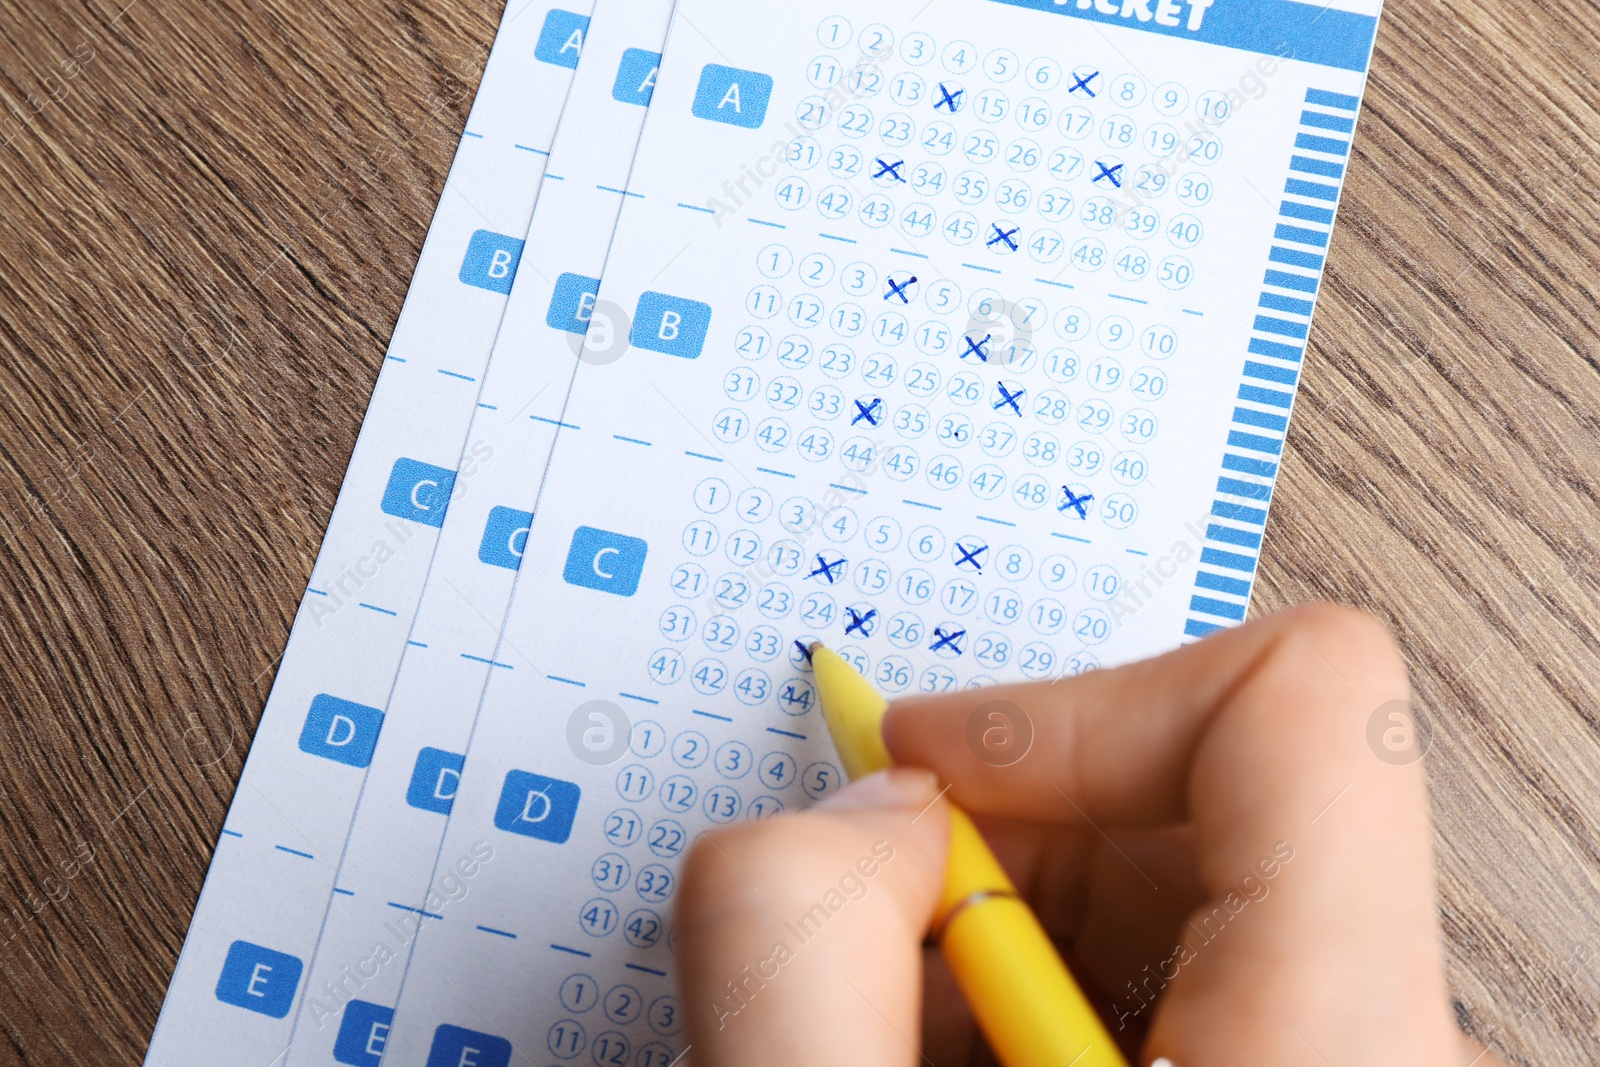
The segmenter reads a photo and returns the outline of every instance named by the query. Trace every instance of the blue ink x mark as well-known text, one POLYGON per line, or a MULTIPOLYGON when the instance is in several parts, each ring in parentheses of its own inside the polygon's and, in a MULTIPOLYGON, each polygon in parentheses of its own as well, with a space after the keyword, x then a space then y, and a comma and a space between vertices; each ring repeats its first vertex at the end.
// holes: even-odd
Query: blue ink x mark
POLYGON ((931 651, 937 652, 944 648, 949 648, 957 655, 962 654, 962 649, 958 641, 966 636, 966 630, 956 630, 948 634, 940 627, 936 627, 932 633, 936 640, 931 647, 931 651))
POLYGON ((963 336, 967 347, 961 354, 961 358, 965 359, 970 355, 974 355, 982 362, 987 362, 988 357, 984 347, 992 338, 992 334, 986 334, 984 338, 976 342, 969 336, 963 336))
POLYGON ((809 578, 821 576, 830 584, 836 583, 842 575, 842 567, 847 560, 842 556, 830 563, 824 554, 819 553, 815 556, 818 566, 805 577, 809 578))
POLYGON ((876 609, 869 608, 864 615, 858 614, 853 608, 847 607, 845 609, 849 617, 845 627, 846 636, 857 633, 864 637, 870 636, 867 626, 877 615, 876 609))
POLYGON ((954 546, 960 557, 954 562, 957 568, 970 564, 974 571, 982 573, 982 562, 979 557, 988 550, 988 546, 980 542, 973 545, 970 549, 958 540, 954 546))
POLYGON ((1119 175, 1123 168, 1123 164, 1117 163, 1109 167, 1102 161, 1095 160, 1099 173, 1092 179, 1092 183, 1097 183, 1103 179, 1109 179, 1115 188, 1120 188, 1122 183, 1119 175))
POLYGON ((903 303, 909 304, 908 289, 918 281, 917 277, 913 275, 904 282, 897 284, 893 277, 886 279, 889 290, 883 295, 883 300, 888 300, 892 297, 899 297, 903 303))
POLYGON ((1080 497, 1075 495, 1069 487, 1063 486, 1062 489, 1066 499, 1058 508, 1058 512, 1064 512, 1070 507, 1075 509, 1080 519, 1087 520, 1087 504, 1094 499, 1092 494, 1088 493, 1080 497))
POLYGON ((1019 401, 1025 394, 1025 387, 1019 386, 1016 392, 1010 392, 1006 387, 1005 383, 1001 382, 996 384, 1000 397, 993 405, 994 410, 999 411, 1003 408, 1009 406, 1014 413, 1020 417, 1022 413, 1020 409, 1019 401))
POLYGON ((858 412, 852 417, 851 426, 855 425, 864 419, 872 426, 878 426, 880 417, 879 412, 883 404, 882 398, 870 398, 870 404, 864 404, 859 400, 853 401, 858 412))
POLYGON ((875 162, 880 169, 871 176, 875 180, 886 175, 894 180, 905 183, 906 179, 899 174, 899 168, 904 165, 905 160, 898 160, 892 163, 887 162, 881 157, 875 157, 875 162))
POLYGON ((965 90, 959 88, 955 89, 953 95, 942 81, 937 87, 940 94, 940 99, 936 101, 934 107, 936 111, 942 106, 947 108, 950 113, 955 113, 959 107, 959 99, 965 90))
POLYGON ((1019 232, 1020 227, 1013 227, 1007 231, 998 223, 992 223, 991 227, 995 234, 986 243, 986 247, 992 247, 1002 242, 1012 251, 1016 251, 1019 246, 1012 238, 1019 232))
POLYGON ((793 643, 796 648, 809 666, 812 661, 812 653, 810 649, 799 640, 797 638, 793 643))
POLYGON ((1095 77, 1099 76, 1100 71, 1092 71, 1081 78, 1075 73, 1071 75, 1075 83, 1069 89, 1069 95, 1081 89, 1092 98, 1097 95, 1089 84, 1095 77))

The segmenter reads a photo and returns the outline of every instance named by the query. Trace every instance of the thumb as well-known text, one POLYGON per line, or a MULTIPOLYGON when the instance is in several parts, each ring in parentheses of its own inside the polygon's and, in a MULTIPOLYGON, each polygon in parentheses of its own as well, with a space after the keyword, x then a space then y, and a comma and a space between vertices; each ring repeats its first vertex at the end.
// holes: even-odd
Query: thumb
POLYGON ((948 815, 932 772, 899 768, 862 779, 809 810, 702 836, 684 866, 678 906, 678 945, 682 992, 693 1062, 699 1067, 758 1063, 774 1067, 853 1062, 912 1065, 917 1062, 921 994, 921 944, 939 894, 948 836, 948 815))

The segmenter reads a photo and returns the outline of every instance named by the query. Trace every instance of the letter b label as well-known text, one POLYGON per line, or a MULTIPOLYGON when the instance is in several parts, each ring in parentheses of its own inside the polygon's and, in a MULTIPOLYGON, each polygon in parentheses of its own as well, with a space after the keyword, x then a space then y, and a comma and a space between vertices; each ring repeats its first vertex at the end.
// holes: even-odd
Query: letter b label
POLYGON ((661 293, 648 291, 640 295, 629 340, 632 346, 688 359, 697 358, 701 353, 711 317, 711 307, 705 303, 661 293))
POLYGON ((509 294, 525 241, 481 228, 472 234, 458 277, 463 283, 502 294, 509 294))

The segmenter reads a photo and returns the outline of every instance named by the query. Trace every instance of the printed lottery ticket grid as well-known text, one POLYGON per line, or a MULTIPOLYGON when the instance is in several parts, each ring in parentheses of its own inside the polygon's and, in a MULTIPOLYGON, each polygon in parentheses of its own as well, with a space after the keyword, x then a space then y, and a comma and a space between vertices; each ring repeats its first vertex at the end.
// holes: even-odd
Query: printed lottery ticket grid
MULTIPOLYGON (((794 469, 785 470, 776 465, 768 468, 765 464, 751 465, 748 460, 765 458, 755 453, 746 454, 753 445, 742 437, 732 443, 715 438, 713 424, 717 416, 723 414, 728 399, 736 400, 734 411, 755 404, 758 395, 764 397, 771 380, 756 383, 733 372, 740 364, 727 365, 721 383, 725 387, 720 401, 724 404, 715 410, 704 410, 706 405, 692 402, 694 398, 677 394, 670 389, 671 382, 650 383, 667 403, 701 439, 699 443, 682 426, 658 434, 656 430, 664 429, 656 420, 644 419, 625 425, 613 416, 620 406, 636 412, 639 395, 626 393, 611 396, 612 410, 593 403, 593 397, 586 397, 581 381, 588 369, 580 371, 580 385, 564 419, 590 442, 582 446, 589 461, 589 477, 602 476, 607 469, 625 470, 636 480, 641 469, 652 468, 670 485, 657 485, 653 475, 643 480, 651 483, 630 493, 629 509, 620 510, 615 506, 590 508, 603 514, 589 516, 611 522, 613 527, 625 527, 630 520, 635 528, 639 525, 639 515, 653 516, 669 507, 691 521, 676 530, 679 549, 673 551, 673 558, 665 562, 673 564, 668 582, 669 593, 664 595, 665 605, 657 617, 658 637, 670 640, 669 633, 685 640, 706 641, 708 632, 711 645, 705 647, 721 652, 730 640, 754 642, 753 657, 758 662, 774 662, 760 659, 773 651, 772 633, 759 631, 767 622, 752 613, 749 619, 727 618, 718 620, 710 607, 703 624, 698 616, 691 620, 688 613, 695 612, 697 602, 672 603, 672 594, 682 594, 695 587, 711 591, 720 579, 698 562, 716 552, 724 554, 718 560, 719 569, 730 547, 742 563, 755 550, 761 533, 742 521, 765 514, 767 517, 761 521, 767 521, 776 541, 762 541, 760 547, 768 556, 783 538, 776 536, 781 527, 777 518, 788 499, 780 496, 781 478, 796 483, 797 489, 803 480, 815 485, 817 478, 800 473, 806 469, 786 461, 795 458, 804 463, 799 446, 806 428, 796 431, 792 426, 785 441, 793 441, 797 451, 791 453, 783 452, 786 464, 794 469), (670 472, 653 460, 633 460, 620 458, 619 450, 677 447, 678 441, 693 446, 680 449, 684 459, 675 461, 670 472), (732 512, 740 515, 742 526, 728 531, 710 520, 694 517, 697 512, 685 507, 686 502, 703 514, 719 515, 743 507, 743 512, 732 512), (707 466, 692 474, 689 460, 697 460, 707 466), (757 494, 748 495, 753 487, 766 492, 768 500, 757 494), (618 432, 606 435, 606 431, 615 428, 618 432), (704 573, 697 573, 693 568, 699 567, 704 573), (736 633, 729 625, 741 628, 736 633), (725 391, 732 389, 733 397, 725 391), (726 464, 720 468, 711 465, 726 464)), ((805 689, 803 658, 792 641, 780 656, 794 658, 787 660, 787 678, 780 678, 777 671, 766 682, 760 676, 734 670, 726 665, 706 664, 708 670, 701 673, 711 692, 697 692, 686 700, 696 706, 668 708, 669 703, 681 704, 683 701, 668 702, 660 696, 650 696, 650 693, 666 693, 666 687, 651 689, 648 685, 638 691, 616 691, 620 699, 648 704, 655 708, 646 731, 651 737, 659 737, 662 747, 647 738, 638 740, 639 747, 631 754, 636 757, 612 777, 586 772, 576 776, 583 784, 562 783, 573 787, 573 811, 568 816, 562 841, 585 842, 583 852, 594 851, 594 863, 587 865, 575 862, 560 872, 548 872, 552 895, 573 900, 572 919, 560 919, 561 907, 552 908, 547 912, 551 916, 550 932, 560 939, 541 943, 540 935, 544 931, 536 924, 531 928, 525 920, 508 923, 518 929, 488 928, 487 922, 475 928, 492 936, 506 936, 516 940, 533 939, 526 950, 518 949, 519 967, 494 965, 495 980, 514 979, 520 973, 542 970, 547 973, 554 965, 547 962, 541 967, 540 960, 556 953, 584 955, 596 962, 601 956, 596 943, 562 933, 563 928, 573 935, 584 935, 586 925, 590 935, 597 935, 601 944, 622 927, 620 920, 639 903, 624 893, 624 886, 630 886, 634 895, 642 897, 645 893, 660 893, 669 884, 654 877, 641 889, 638 878, 628 879, 622 876, 625 864, 629 876, 651 865, 639 866, 642 857, 630 860, 626 851, 642 840, 646 827, 667 816, 657 812, 627 814, 618 808, 604 822, 613 827, 613 835, 621 835, 608 841, 600 824, 579 819, 575 825, 571 817, 576 814, 576 797, 582 791, 598 792, 604 798, 608 794, 636 803, 654 800, 682 819, 697 814, 707 824, 719 818, 739 818, 741 814, 735 803, 751 804, 750 791, 718 781, 718 776, 682 776, 685 780, 665 789, 666 782, 679 777, 677 772, 685 768, 666 765, 661 772, 650 769, 666 750, 665 744, 682 744, 694 750, 709 748, 739 755, 731 757, 733 765, 760 763, 766 758, 757 755, 762 746, 751 743, 750 729, 760 727, 756 732, 782 736, 785 726, 771 714, 773 701, 761 705, 760 718, 753 722, 748 720, 719 734, 711 732, 723 720, 735 720, 736 716, 747 716, 750 712, 742 710, 737 694, 743 691, 747 696, 756 697, 767 692, 779 704, 783 701, 784 685, 791 685, 787 692, 803 704, 805 689), (739 741, 743 748, 730 748, 726 742, 739 741), (706 739, 703 745, 688 732, 693 732, 706 739), (580 880, 575 873, 584 868, 587 877, 580 880), (609 898, 607 892, 623 893, 623 897, 609 898), (713 688, 720 676, 721 688, 713 688), (703 722, 696 723, 692 717, 698 716, 703 722), (719 798, 715 803, 710 800, 714 794, 719 798), (695 810, 697 797, 702 805, 695 810)), ((561 556, 567 556, 566 586, 582 586, 585 582, 593 583, 597 580, 582 574, 575 575, 570 567, 581 542, 585 551, 603 544, 601 551, 624 557, 633 552, 638 557, 619 580, 629 586, 626 592, 612 587, 609 591, 631 597, 642 588, 649 588, 643 556, 672 541, 652 533, 650 547, 631 548, 625 541, 626 535, 614 534, 599 526, 581 526, 573 531, 571 547, 559 543, 565 539, 557 536, 538 545, 539 555, 548 558, 540 568, 544 576, 539 587, 542 593, 553 594, 542 606, 547 614, 560 618, 570 596, 562 593, 560 580, 554 577, 554 569, 561 566, 561 556), (608 536, 616 539, 607 543, 596 539, 608 536)), ((554 806, 554 780, 514 769, 505 773, 503 785, 498 771, 490 773, 487 779, 478 777, 478 796, 467 802, 468 782, 463 782, 463 796, 452 813, 452 826, 471 814, 481 819, 488 815, 488 809, 495 809, 494 825, 512 833, 524 832, 517 828, 518 808, 513 804, 509 810, 503 801, 519 794, 524 801, 543 795, 537 809, 546 816, 554 806), (535 790, 513 789, 513 775, 526 775, 544 782, 535 790)), ((503 720, 505 711, 500 708, 500 701, 512 699, 513 687, 507 682, 502 693, 494 693, 496 681, 491 681, 491 692, 480 716, 479 736, 475 738, 473 752, 479 751, 480 744, 499 756, 512 740, 526 753, 558 751, 557 746, 565 743, 558 730, 551 730, 548 724, 527 723, 521 732, 503 720)), ((414 999, 419 1010, 407 1050, 418 1053, 427 1043, 429 1031, 444 1033, 445 1024, 432 1029, 426 1019, 436 1019, 451 1012, 484 1011, 479 1005, 483 997, 495 999, 495 990, 479 987, 478 983, 471 983, 472 992, 470 996, 464 989, 455 989, 460 996, 453 1005, 445 1005, 442 999, 430 994, 438 986, 421 985, 415 993, 409 991, 403 1000, 399 1017, 402 1026, 414 999)), ((523 1042, 532 1042, 534 1036, 541 1036, 552 1055, 564 1058, 582 1053, 587 1031, 575 1014, 582 1014, 565 1003, 553 1000, 541 1010, 552 1022, 539 1035, 534 1035, 526 1026, 516 1026, 520 1049, 523 1042)), ((559 526, 571 526, 563 511, 570 508, 582 495, 574 496, 571 485, 561 486, 561 448, 570 446, 565 430, 561 442, 558 443, 557 460, 552 476, 556 483, 554 492, 547 488, 547 499, 541 501, 541 520, 549 521, 553 513, 559 526)), ((782 758, 784 753, 777 750, 767 753, 778 757, 771 764, 784 771, 776 777, 777 782, 787 776, 792 783, 805 775, 793 776, 793 771, 819 761, 809 761, 813 750, 826 756, 826 745, 817 746, 815 729, 808 735, 799 730, 788 730, 791 741, 794 743, 792 766, 782 758)), ((515 687, 519 695, 516 699, 524 706, 536 694, 552 706, 560 704, 559 698, 551 696, 555 685, 569 685, 586 689, 605 684, 581 669, 560 677, 550 675, 532 687, 515 687)), ((841 506, 838 494, 857 487, 851 485, 851 473, 846 470, 835 470, 838 482, 828 484, 833 494, 796 492, 794 495, 802 497, 801 505, 809 503, 816 511, 816 518, 810 521, 821 527, 826 521, 824 517, 841 506)), ((467 928, 457 923, 453 928, 456 934, 448 933, 443 926, 429 930, 413 963, 413 981, 432 974, 436 982, 444 968, 438 967, 442 957, 424 954, 431 940, 462 937, 460 931, 467 928)), ((903 521, 908 509, 927 502, 907 498, 899 501, 904 507, 895 509, 895 514, 857 515, 860 525, 855 532, 865 529, 881 538, 887 528, 878 518, 887 518, 904 528, 908 523, 903 521)), ((602 1031, 603 1035, 610 1035, 601 1043, 603 1052, 609 1058, 620 1054, 623 1049, 632 1047, 623 1043, 632 1040, 644 1047, 653 1036, 642 1029, 630 1036, 626 1031, 602 1031)), ((620 977, 629 969, 642 973, 656 973, 651 964, 638 961, 644 958, 636 952, 609 952, 610 965, 620 977)), ((816 444, 825 439, 817 437, 812 444, 804 446, 805 453, 824 463, 832 458, 844 456, 844 449, 836 440, 826 439, 826 445, 816 444)), ((852 414, 861 414, 861 409, 855 406, 856 398, 839 389, 839 394, 822 393, 822 400, 819 402, 819 411, 846 407, 852 414)), ((696 198, 684 197, 678 201, 679 210, 716 216, 715 222, 729 222, 715 198, 707 201, 712 207, 689 202, 696 198)), ((820 362, 807 373, 805 382, 792 375, 808 399, 811 394, 835 381, 820 373, 820 362)), ((773 317, 787 313, 788 304, 792 302, 787 293, 779 292, 775 299, 764 299, 747 307, 771 312, 773 317)), ((799 247, 787 247, 790 235, 783 235, 789 258, 779 254, 773 262, 772 270, 789 262, 791 270, 811 252, 801 253, 799 247)), ((693 266, 688 261, 679 262, 675 258, 666 265, 674 267, 674 283, 688 285, 686 279, 694 276, 693 266)), ((633 277, 627 277, 618 288, 603 291, 624 298, 631 304, 638 287, 633 277)), ((774 223, 772 218, 750 215, 742 220, 742 226, 791 229, 786 223, 774 223)), ((851 614, 834 605, 832 615, 842 627, 862 625, 861 613, 851 614)), ((518 607, 524 600, 519 595, 507 633, 524 625, 535 613, 532 608, 519 613, 518 607)), ((498 909, 502 915, 515 915, 514 909, 509 909, 510 900, 491 901, 477 913, 485 915, 498 909)), ((753 262, 776 241, 757 245, 754 240, 740 240, 753 262)), ((637 174, 630 187, 630 193, 648 199, 661 191, 642 184, 637 174)), ((523 640, 529 632, 555 638, 558 650, 569 645, 562 643, 559 626, 553 631, 546 627, 544 630, 518 631, 523 640)), ((865 236, 855 238, 820 231, 816 236, 819 240, 843 238, 846 243, 864 244, 865 236)), ((519 995, 543 1004, 545 993, 531 987, 517 990, 519 995)), ((644 297, 659 297, 657 293, 643 293, 634 317, 635 333, 645 310, 644 297)), ((681 673, 670 684, 693 677, 695 663, 684 660, 681 673)), ((818 620, 830 616, 826 604, 821 600, 811 602, 818 620)), ((826 561, 816 561, 824 573, 807 575, 830 585, 826 561)), ((594 570, 600 581, 618 580, 618 570, 602 574, 598 566, 594 570)), ((955 522, 940 522, 935 531, 946 536, 946 531, 959 528, 955 522)), ((751 441, 759 423, 750 416, 744 417, 751 441)), ((459 941, 462 960, 478 952, 467 947, 467 940, 459 941)), ((781 338, 769 336, 768 342, 775 361, 781 338)), ((1219 441, 1225 433, 1221 421, 1213 417, 1212 421, 1219 441)), ((670 926, 664 939, 657 939, 651 947, 652 951, 663 943, 671 945, 670 926)), ((883 250, 876 249, 869 266, 884 262, 883 250)), ((582 972, 585 977, 602 969, 598 962, 587 963, 588 971, 582 972)), ((636 625, 647 613, 642 607, 632 613, 632 620, 636 625)), ((764 801, 753 806, 758 817, 771 807, 764 801)), ((761 283, 745 294, 746 301, 755 301, 761 283)), ((713 315, 727 315, 729 304, 719 303, 713 315)), ((1168 606, 1161 611, 1169 620, 1172 615, 1181 615, 1181 607, 1175 611, 1168 606)), ((673 56, 670 46, 664 71, 670 76, 673 56)), ((786 404, 790 398, 797 399, 792 388, 783 391, 786 395, 779 397, 786 404)), ((525 563, 521 583, 531 582, 529 565, 525 563)), ((829 310, 826 306, 815 309, 819 324, 829 310)), ((855 525, 847 516, 836 515, 836 519, 844 519, 843 530, 855 525)), ((776 800, 782 789, 769 789, 764 795, 776 800)), ((606 285, 612 285, 613 264, 608 263, 606 285)), ((660 575, 665 564, 651 564, 650 572, 660 575)), ((1089 303, 1089 293, 1073 295, 1072 299, 1089 303)), ((889 287, 891 290, 908 283, 906 278, 894 278, 895 286, 889 287)), ((881 266, 873 267, 885 281, 890 279, 881 266)), ((1093 297, 1097 310, 1105 295, 1096 293, 1093 297)), ((1008 546, 989 544, 1000 556, 1008 546)), ((669 355, 684 356, 687 353, 657 348, 669 355)), ((1181 340, 1175 351, 1187 350, 1188 342, 1181 340)), ((885 299, 899 299, 899 295, 891 291, 884 294, 885 299)), ((667 657, 663 670, 672 671, 671 657, 667 657)), ((590 625, 605 627, 604 621, 587 620, 590 625)), ((950 565, 957 566, 963 557, 951 558, 950 565)), ((455 978, 465 978, 465 973, 455 968, 455 978)), ((675 324, 688 321, 687 315, 680 315, 675 324)), ((780 435, 776 430, 767 440, 776 441, 780 435)), ((915 253, 917 248, 888 250, 915 253)), ((812 345, 814 355, 820 355, 820 345, 812 345)), ((1167 530, 1176 530, 1179 526, 1168 521, 1167 530)), ((657 648, 671 650, 672 644, 659 644, 657 648)), ((625 936, 608 944, 623 945, 625 936)), ((780 559, 792 559, 792 553, 781 554, 780 559)), ((788 638, 790 633, 777 632, 779 638, 788 638)), ((843 367, 835 354, 835 369, 843 367)), ((530 809, 524 804, 520 810, 524 816, 530 809)), ((961 333, 964 341, 972 340, 968 333, 961 333)), ((985 265, 967 263, 968 268, 977 268, 985 265)), ((986 543, 1000 540, 988 537, 982 538, 986 543)), ((727 585, 723 586, 725 598, 731 590, 727 585)), ((487 889, 487 895, 497 895, 494 888, 487 889)), ((941 274, 955 274, 956 271, 944 271, 941 263, 941 274)), ((626 211, 623 232, 628 233, 626 211)), ((760 297, 773 297, 768 291, 759 294, 760 297)), ((922 254, 932 259, 932 253, 923 250, 922 254)), ((974 546, 969 543, 962 546, 970 551, 974 546)), ((1171 637, 1164 639, 1166 644, 1174 643, 1171 637)), ((690 358, 701 358, 697 350, 690 358)), ((704 12, 696 24, 703 24, 704 12)), ((1206 399, 1214 403, 1215 393, 1206 399)), ((867 410, 873 410, 868 396, 867 410)), ((597 565, 601 555, 596 554, 594 560, 597 565)), ((996 610, 1004 610, 998 600, 996 610)), ((453 988, 458 984, 452 979, 449 983, 453 988)), ((782 530, 790 535, 799 531, 782 530)), ((799 310, 803 318, 806 305, 799 310)), ((591 583, 587 588, 602 588, 591 583)), ((1014 569, 1019 565, 1012 556, 1014 569)), ((1359 90, 1359 82, 1350 87, 1359 90)), ((952 439, 960 435, 952 430, 952 439)), ((1002 314, 1009 315, 1011 310, 1003 310, 1002 314)), ((932 505, 935 508, 943 509, 944 505, 932 505)), ((1145 325, 1140 323, 1136 335, 1145 325)), ((1183 330, 1187 338, 1191 329, 1183 330)), ((642 547, 644 540, 635 538, 642 547)), ((1027 538, 1028 543, 1034 543, 1034 538, 1027 538)), ((864 330, 866 321, 858 325, 864 330)), ((1227 386, 1231 398, 1232 385, 1227 386)), ((666 78, 663 80, 663 88, 668 84, 666 78)), ((530 543, 530 555, 535 547, 530 543)), ((1188 309, 1178 308, 1180 314, 1188 309)), ((726 215, 738 214, 730 210, 726 215)))

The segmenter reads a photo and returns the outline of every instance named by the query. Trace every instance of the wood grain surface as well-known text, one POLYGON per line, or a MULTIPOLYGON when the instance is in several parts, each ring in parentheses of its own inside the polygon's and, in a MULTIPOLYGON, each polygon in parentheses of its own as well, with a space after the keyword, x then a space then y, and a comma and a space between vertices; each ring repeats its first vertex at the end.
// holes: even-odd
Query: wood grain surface
MULTIPOLYGON (((362 0, 357 7, 290 0, 0 0, 0 670, 0 1063, 130 1065, 141 1058, 500 13, 486 0, 362 0)), ((1323 597, 1356 603, 1384 618, 1401 639, 1434 734, 1430 766, 1442 869, 1441 908, 1460 1023, 1514 1063, 1586 1066, 1600 1061, 1600 403, 1600 88, 1600 10, 1564 0, 1388 0, 1252 610, 1323 597)))

